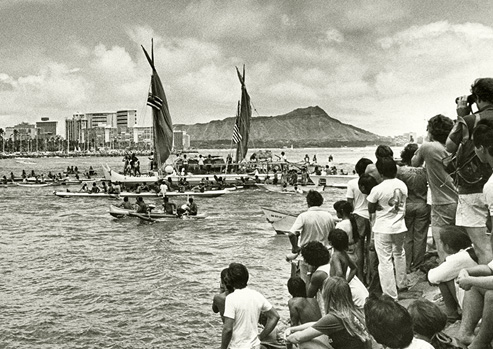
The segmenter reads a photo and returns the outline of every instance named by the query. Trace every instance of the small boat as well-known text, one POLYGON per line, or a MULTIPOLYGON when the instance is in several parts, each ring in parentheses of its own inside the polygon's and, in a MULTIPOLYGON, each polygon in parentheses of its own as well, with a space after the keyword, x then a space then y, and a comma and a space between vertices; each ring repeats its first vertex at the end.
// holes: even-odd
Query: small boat
POLYGON ((295 193, 299 193, 301 194, 306 193, 311 190, 315 190, 316 191, 321 192, 324 190, 325 186, 311 185, 303 186, 301 185, 296 187, 296 190, 294 186, 283 187, 279 185, 268 184, 256 183, 256 186, 271 192, 284 193, 288 193, 292 194, 295 193))
POLYGON ((25 182, 21 183, 17 182, 16 185, 20 187, 28 187, 32 188, 45 187, 50 186, 53 184, 51 183, 27 183, 25 182))
POLYGON ((292 213, 284 212, 271 209, 263 207, 261 207, 267 220, 273 227, 277 234, 288 234, 296 219, 297 215, 292 213))
POLYGON ((101 193, 80 192, 57 191, 56 191, 53 191, 54 195, 65 198, 76 197, 83 197, 100 198, 104 198, 119 199, 119 195, 117 194, 111 194, 100 192, 101 193))
POLYGON ((347 188, 347 184, 349 181, 359 177, 356 175, 318 175, 310 174, 309 177, 316 185, 325 185, 326 187, 341 188, 347 188))
POLYGON ((174 214, 170 214, 162 212, 149 212, 148 214, 144 214, 138 213, 133 210, 124 209, 110 204, 108 213, 115 218, 134 217, 147 221, 153 222, 157 220, 182 219, 202 219, 206 218, 204 214, 197 215, 191 216, 193 215, 185 215, 179 216, 174 214))

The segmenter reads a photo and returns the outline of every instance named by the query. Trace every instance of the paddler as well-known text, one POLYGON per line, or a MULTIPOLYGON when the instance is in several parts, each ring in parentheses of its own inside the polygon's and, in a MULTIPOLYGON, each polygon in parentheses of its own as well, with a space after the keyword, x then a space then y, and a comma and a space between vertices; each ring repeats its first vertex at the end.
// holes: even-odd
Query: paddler
POLYGON ((117 206, 125 209, 132 210, 134 209, 134 205, 129 202, 129 198, 128 197, 124 197, 122 203, 117 206))
POLYGON ((177 210, 177 215, 180 217, 185 214, 188 215, 197 215, 198 211, 198 207, 197 206, 194 202, 193 198, 189 198, 188 201, 189 202, 184 204, 179 208, 177 210))
POLYGON ((136 200, 137 210, 136 212, 139 213, 147 213, 148 211, 148 207, 145 203, 142 197, 140 196, 138 196, 136 200))
POLYGON ((176 204, 171 202, 169 202, 169 198, 166 196, 164 196, 163 199, 163 204, 164 212, 170 214, 175 214, 176 208, 176 204))

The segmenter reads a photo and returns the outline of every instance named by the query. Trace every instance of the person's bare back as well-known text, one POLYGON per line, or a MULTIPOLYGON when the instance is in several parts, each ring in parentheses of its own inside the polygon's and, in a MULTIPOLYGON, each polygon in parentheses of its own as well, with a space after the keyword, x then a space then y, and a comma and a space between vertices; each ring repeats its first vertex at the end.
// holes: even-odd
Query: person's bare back
POLYGON ((330 262, 330 276, 338 276, 344 278, 349 282, 352 280, 356 273, 357 268, 355 263, 351 259, 345 251, 339 251, 334 249, 330 262), (347 273, 348 267, 350 270, 349 274, 347 273))
POLYGON ((310 322, 318 321, 321 317, 321 313, 319 305, 316 299, 317 298, 294 297, 288 301, 288 305, 290 312, 291 326, 295 326, 310 322))

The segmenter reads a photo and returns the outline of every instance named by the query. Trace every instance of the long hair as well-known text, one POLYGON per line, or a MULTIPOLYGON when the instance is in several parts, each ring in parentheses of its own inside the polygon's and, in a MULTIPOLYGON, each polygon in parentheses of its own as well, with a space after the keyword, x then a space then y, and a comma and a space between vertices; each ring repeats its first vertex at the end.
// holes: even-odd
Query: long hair
POLYGON ((363 312, 354 305, 350 288, 348 282, 343 278, 335 276, 336 277, 330 277, 325 280, 322 293, 325 304, 325 312, 334 316, 341 320, 346 330, 351 336, 359 338, 363 342, 364 342, 370 339, 366 327, 363 312))

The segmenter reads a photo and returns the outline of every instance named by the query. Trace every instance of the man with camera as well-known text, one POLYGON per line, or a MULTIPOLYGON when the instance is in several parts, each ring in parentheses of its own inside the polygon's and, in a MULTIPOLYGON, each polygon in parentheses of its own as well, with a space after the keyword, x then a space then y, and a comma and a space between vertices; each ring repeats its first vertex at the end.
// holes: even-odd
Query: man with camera
POLYGON ((478 122, 483 119, 493 120, 493 78, 480 78, 475 81, 471 87, 471 95, 457 98, 457 121, 449 135, 446 144, 447 151, 456 155, 456 163, 455 182, 459 195, 456 218, 456 225, 465 227, 468 234, 474 245, 480 264, 488 264, 493 258, 491 245, 487 235, 486 223, 488 218, 488 212, 483 193, 483 187, 491 174, 491 170, 481 163, 474 152, 474 147, 471 148, 471 136, 478 122), (472 104, 476 104, 478 111, 472 114, 472 104))

